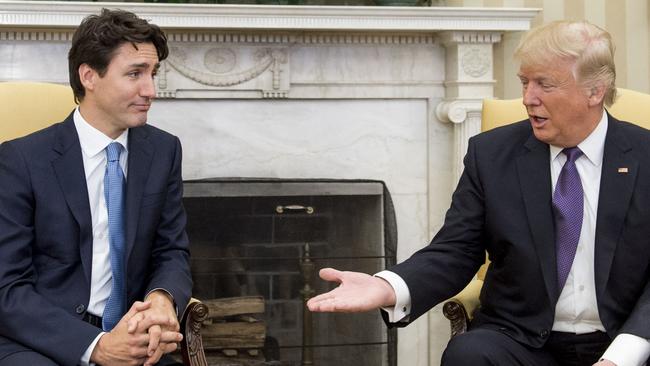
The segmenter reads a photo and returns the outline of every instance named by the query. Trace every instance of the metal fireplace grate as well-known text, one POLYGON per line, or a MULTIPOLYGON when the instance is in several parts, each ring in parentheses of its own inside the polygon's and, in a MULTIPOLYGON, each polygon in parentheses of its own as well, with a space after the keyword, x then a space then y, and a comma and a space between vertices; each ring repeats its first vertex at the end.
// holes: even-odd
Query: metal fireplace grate
POLYGON ((327 291, 333 287, 317 278, 317 269, 330 266, 341 269, 374 273, 395 262, 396 233, 393 209, 389 194, 383 183, 376 181, 221 179, 211 179, 184 182, 184 203, 188 218, 188 233, 191 245, 191 261, 194 284, 193 295, 204 300, 236 297, 257 296, 264 299, 264 312, 255 317, 266 325, 265 340, 258 358, 256 348, 261 345, 252 341, 256 335, 238 334, 240 338, 251 340, 225 352, 223 344, 206 346, 215 364, 242 365, 279 365, 396 366, 396 331, 385 328, 379 312, 359 314, 312 314, 305 310, 304 303, 312 294, 327 291))

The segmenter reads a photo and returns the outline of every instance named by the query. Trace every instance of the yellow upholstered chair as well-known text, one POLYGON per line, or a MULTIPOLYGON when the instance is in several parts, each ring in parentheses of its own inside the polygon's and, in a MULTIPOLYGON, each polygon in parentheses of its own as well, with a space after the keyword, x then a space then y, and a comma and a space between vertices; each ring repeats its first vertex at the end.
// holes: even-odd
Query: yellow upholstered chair
MULTIPOLYGON (((451 321, 451 336, 465 332, 474 312, 480 305, 479 294, 489 265, 489 260, 486 259, 486 263, 481 267, 476 277, 466 288, 443 305, 443 313, 451 321)), ((626 89, 618 88, 616 102, 607 110, 618 119, 633 122, 645 128, 650 130, 650 95, 626 89)), ((522 120, 527 118, 526 110, 522 103, 522 98, 507 100, 484 100, 482 112, 482 131, 486 131, 496 127, 522 120)))
MULTIPOLYGON (((0 82, 0 143, 17 138, 64 120, 76 106, 72 90, 69 86, 56 84, 35 82, 0 82)), ((196 299, 192 299, 186 308, 182 317, 181 328, 184 338, 180 348, 185 366, 207 366, 200 333, 201 325, 208 315, 207 306, 196 299)))
POLYGON ((75 106, 72 90, 69 86, 48 83, 28 82, 1 82, 0 87, 0 142, 23 136, 27 134, 46 127, 54 123, 63 121, 75 106))

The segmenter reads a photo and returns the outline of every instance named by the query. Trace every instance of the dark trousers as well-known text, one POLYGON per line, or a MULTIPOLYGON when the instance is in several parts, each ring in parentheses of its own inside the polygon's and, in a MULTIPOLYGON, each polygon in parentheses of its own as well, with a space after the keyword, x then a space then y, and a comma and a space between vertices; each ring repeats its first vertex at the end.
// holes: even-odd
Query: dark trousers
POLYGON ((32 351, 24 350, 26 351, 21 351, 10 354, 0 360, 0 366, 14 366, 19 365, 42 366, 58 366, 56 362, 38 353, 32 351))
POLYGON ((476 328, 451 339, 442 357, 442 366, 464 366, 468 365, 481 366, 591 366, 598 361, 611 342, 610 338, 606 333, 598 332, 581 335, 566 333, 552 332, 545 346, 538 349, 519 343, 503 333, 493 330, 481 328, 476 328))
MULTIPOLYGON (((21 351, 9 355, 6 357, 0 360, 0 366, 58 366, 58 364, 52 360, 34 351, 21 351)), ((156 365, 159 366, 182 366, 182 364, 178 363, 169 356, 165 354, 156 365)))

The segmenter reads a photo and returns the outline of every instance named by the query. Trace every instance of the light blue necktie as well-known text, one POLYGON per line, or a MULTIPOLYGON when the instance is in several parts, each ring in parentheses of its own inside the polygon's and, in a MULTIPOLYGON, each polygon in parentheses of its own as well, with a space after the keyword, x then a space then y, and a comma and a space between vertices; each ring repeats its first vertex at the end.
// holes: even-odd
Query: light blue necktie
POLYGON ((103 329, 108 332, 117 324, 126 311, 125 256, 125 241, 124 190, 125 182, 124 175, 119 163, 119 157, 123 146, 114 141, 106 147, 107 162, 104 180, 104 191, 108 215, 110 259, 112 270, 112 285, 111 292, 105 307, 103 315, 103 329))

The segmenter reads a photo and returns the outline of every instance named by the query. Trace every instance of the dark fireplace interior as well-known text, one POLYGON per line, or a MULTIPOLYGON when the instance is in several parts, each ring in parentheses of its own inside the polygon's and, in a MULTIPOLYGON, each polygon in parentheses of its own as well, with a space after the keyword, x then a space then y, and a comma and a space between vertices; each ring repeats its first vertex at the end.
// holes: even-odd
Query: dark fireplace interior
MULTIPOLYGON (((370 181, 211 179, 184 182, 184 203, 188 218, 187 228, 191 247, 191 263, 194 282, 193 296, 203 300, 248 296, 261 296, 264 300, 264 313, 255 315, 266 325, 264 346, 255 362, 238 360, 239 352, 225 363, 214 361, 214 365, 279 365, 394 366, 396 354, 396 332, 385 327, 378 312, 358 314, 335 314, 311 313, 305 310, 304 299, 335 287, 318 278, 318 270, 324 266, 373 274, 394 263, 396 239, 393 209, 387 190, 381 182, 370 181)), ((206 351, 216 351, 207 343, 206 351)))

